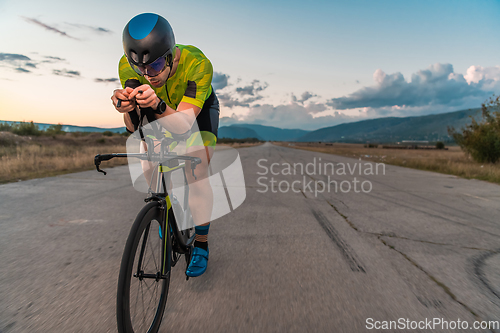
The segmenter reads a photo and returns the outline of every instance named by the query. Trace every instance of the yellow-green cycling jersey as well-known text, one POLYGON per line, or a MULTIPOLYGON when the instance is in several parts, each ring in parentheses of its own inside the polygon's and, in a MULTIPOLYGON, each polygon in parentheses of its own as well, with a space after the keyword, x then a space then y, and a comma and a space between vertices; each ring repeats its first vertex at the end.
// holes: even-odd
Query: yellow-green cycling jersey
POLYGON ((219 108, 218 101, 214 93, 211 85, 213 74, 213 70, 212 65, 208 58, 195 46, 176 44, 180 51, 180 58, 176 71, 173 76, 169 78, 164 86, 158 88, 151 86, 146 78, 137 74, 129 64, 125 55, 120 59, 119 66, 119 75, 122 87, 125 87, 129 80, 139 81, 142 84, 150 85, 155 92, 157 96, 167 103, 171 108, 175 110, 181 102, 186 102, 196 106, 202 109, 197 118, 198 127, 204 146, 214 146, 217 139, 219 108))

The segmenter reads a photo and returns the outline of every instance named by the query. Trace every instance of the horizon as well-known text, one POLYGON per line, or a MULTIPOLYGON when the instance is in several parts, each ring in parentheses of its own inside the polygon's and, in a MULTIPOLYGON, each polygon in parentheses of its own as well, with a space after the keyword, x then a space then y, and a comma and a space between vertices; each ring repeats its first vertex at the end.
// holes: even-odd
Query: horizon
POLYGON ((205 53, 214 66, 213 86, 221 104, 221 126, 231 123, 257 123, 278 128, 312 130, 346 123, 383 117, 404 117, 444 113, 479 107, 487 98, 500 91, 500 45, 493 42, 500 27, 500 3, 496 1, 473 2, 455 1, 404 3, 386 0, 375 3, 356 1, 347 4, 340 1, 290 2, 263 2, 237 4, 221 0, 209 3, 194 1, 188 7, 181 3, 170 3, 170 16, 159 10, 161 2, 154 0, 137 9, 127 1, 118 15, 109 15, 116 4, 91 0, 70 5, 60 0, 49 0, 43 3, 7 0, 0 3, 0 26, 13 33, 3 35, 0 51, 0 118, 17 122, 28 119, 38 123, 60 123, 106 128, 123 127, 123 117, 111 105, 110 97, 114 89, 119 87, 117 72, 118 61, 122 54, 121 31, 129 19, 141 12, 158 12, 170 21, 174 29, 177 43, 195 45, 205 53), (208 28, 200 30, 191 24, 192 20, 203 22, 207 15, 222 17, 220 21, 210 22, 208 28), (302 53, 295 50, 305 41, 308 46, 302 53), (190 12, 189 22, 179 14, 190 12), (462 22, 481 22, 472 25, 462 22))
MULTIPOLYGON (((428 116, 450 114, 448 113, 465 112, 475 110, 479 110, 482 108, 470 108, 461 110, 457 110, 443 113, 435 113, 412 116, 385 116, 374 118, 357 120, 344 122, 337 124, 329 126, 322 127, 312 130, 304 130, 300 128, 285 128, 255 123, 247 123, 243 122, 239 123, 233 123, 219 124, 219 128, 224 127, 233 126, 254 125, 277 128, 283 130, 301 130, 311 132, 318 130, 350 123, 354 123, 359 122, 379 119, 392 118, 400 118, 423 117, 428 116)), ((49 123, 37 122, 30 120, 16 121, 6 120, 0 119, 0 123, 28 123, 32 122, 38 125, 57 125, 79 127, 89 127, 103 129, 114 129, 125 128, 125 125, 120 126, 108 127, 85 125, 80 125, 57 123, 49 123)))

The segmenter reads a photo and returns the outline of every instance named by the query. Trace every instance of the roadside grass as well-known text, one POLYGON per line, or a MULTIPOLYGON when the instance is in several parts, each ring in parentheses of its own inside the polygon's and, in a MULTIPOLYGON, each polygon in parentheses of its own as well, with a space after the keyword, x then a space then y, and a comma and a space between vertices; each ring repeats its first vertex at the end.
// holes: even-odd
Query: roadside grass
POLYGON ((459 147, 453 146, 446 150, 393 149, 389 149, 375 148, 367 148, 360 144, 350 144, 334 143, 328 146, 324 143, 299 143, 275 142, 275 144, 292 148, 314 151, 325 153, 333 154, 391 165, 401 166, 416 169, 436 172, 453 175, 468 179, 476 179, 490 182, 500 184, 500 164, 477 163, 467 156, 459 147))
MULTIPOLYGON (((116 138, 110 138, 103 139, 101 134, 84 136, 80 138, 76 136, 68 137, 64 135, 47 138, 22 137, 10 134, 0 136, 0 183, 4 183, 69 173, 74 172, 94 169, 94 156, 99 153, 125 152, 125 138, 117 135, 116 138)), ((116 159, 106 162, 106 168, 127 163, 126 159, 116 159)))
POLYGON ((219 138, 217 141, 217 146, 228 146, 234 148, 240 148, 251 147, 261 145, 266 141, 262 141, 256 138, 230 139, 232 138, 219 138))
POLYGON ((225 146, 230 147, 237 149, 238 148, 242 148, 258 146, 264 144, 264 142, 244 142, 240 143, 217 143, 217 147, 221 146, 225 146))
MULTIPOLYGON (((68 133, 60 135, 38 136, 21 136, 8 132, 0 132, 0 184, 23 180, 53 176, 70 173, 95 169, 94 162, 94 156, 98 154, 126 152, 126 136, 110 133, 68 133)), ((247 147, 262 144, 262 142, 234 142, 226 144, 220 144, 216 146, 227 146, 235 148, 247 147)), ((115 166, 127 164, 127 159, 113 159, 102 163, 101 167, 105 169, 115 166)))

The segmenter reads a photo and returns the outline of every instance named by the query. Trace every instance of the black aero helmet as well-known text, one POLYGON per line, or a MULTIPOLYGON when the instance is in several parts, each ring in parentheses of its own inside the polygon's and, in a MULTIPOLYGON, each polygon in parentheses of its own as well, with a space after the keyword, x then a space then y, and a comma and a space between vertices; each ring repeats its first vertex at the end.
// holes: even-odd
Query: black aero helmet
POLYGON ((125 27, 123 33, 123 45, 125 54, 131 66, 138 74, 143 75, 155 76, 159 74, 167 63, 171 68, 175 52, 175 40, 172 28, 167 20, 161 16, 153 13, 144 13, 138 15, 131 19, 125 27))

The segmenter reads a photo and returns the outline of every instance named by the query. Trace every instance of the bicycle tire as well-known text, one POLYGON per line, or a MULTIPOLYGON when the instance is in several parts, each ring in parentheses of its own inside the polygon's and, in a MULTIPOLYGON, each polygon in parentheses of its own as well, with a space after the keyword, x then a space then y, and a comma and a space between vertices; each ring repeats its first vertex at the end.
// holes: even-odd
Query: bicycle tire
POLYGON ((169 227, 163 236, 158 232, 163 212, 158 202, 150 202, 140 211, 133 224, 126 243, 122 259, 118 281, 117 302, 117 324, 119 333, 156 333, 159 329, 166 305, 170 281, 171 263, 171 237, 169 227), (164 274, 169 276, 165 279, 140 279, 133 276, 138 269, 138 261, 142 254, 142 262, 141 269, 146 269, 145 273, 154 274, 160 272, 159 264, 161 260, 161 243, 164 236, 166 240, 166 262, 164 274), (137 312, 137 306, 144 306, 148 303, 147 314, 143 308, 142 314, 137 312), (144 294, 152 297, 144 302, 144 294), (160 257, 155 258, 155 251, 160 257), (148 259, 148 248, 151 255, 148 259), (157 243, 153 247, 152 242, 157 243), (142 292, 141 299, 138 297, 142 292), (153 297, 158 299, 153 301, 153 297), (149 308, 150 304, 154 307, 149 308))

